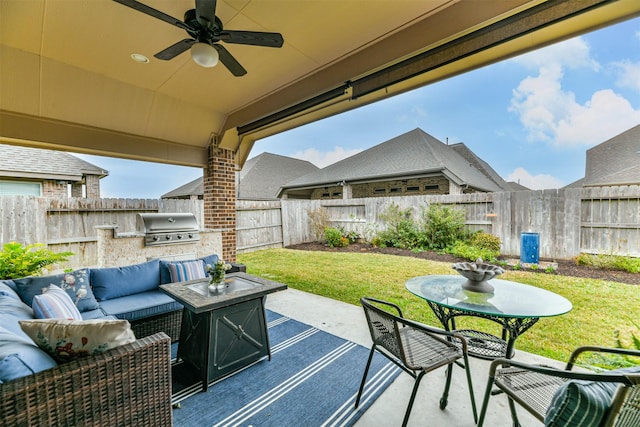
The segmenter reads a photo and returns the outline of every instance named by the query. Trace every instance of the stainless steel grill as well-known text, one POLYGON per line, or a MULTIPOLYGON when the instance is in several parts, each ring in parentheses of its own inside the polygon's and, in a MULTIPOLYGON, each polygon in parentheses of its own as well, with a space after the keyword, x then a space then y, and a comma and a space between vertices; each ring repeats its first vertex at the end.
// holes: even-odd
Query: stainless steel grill
POLYGON ((139 213, 137 216, 137 226, 138 232, 145 235, 145 246, 186 243, 200 240, 197 222, 195 216, 190 213, 139 213))

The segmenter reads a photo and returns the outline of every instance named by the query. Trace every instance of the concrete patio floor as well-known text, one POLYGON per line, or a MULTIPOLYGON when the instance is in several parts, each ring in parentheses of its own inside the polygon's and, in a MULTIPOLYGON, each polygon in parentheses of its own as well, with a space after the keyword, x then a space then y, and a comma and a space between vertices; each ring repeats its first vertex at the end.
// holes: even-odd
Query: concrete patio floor
MULTIPOLYGON (((359 306, 349 304, 292 289, 268 295, 266 308, 313 326, 319 329, 370 348, 371 340, 365 319, 363 309, 359 306)), ((476 426, 473 419, 464 370, 457 367, 454 371, 448 406, 444 411, 439 409, 439 402, 445 381, 444 369, 428 373, 423 379, 409 421, 409 426, 462 427, 476 426)), ((402 372, 398 377, 357 422, 356 427, 391 426, 401 426, 413 383, 413 378, 402 372)), ((504 396, 493 396, 490 401, 485 426, 495 427, 512 425, 507 400, 504 396)), ((474 358, 470 359, 474 390, 478 412, 480 411, 490 362, 474 358)), ((541 363, 562 368, 563 363, 516 350, 515 359, 529 363, 541 363)), ((543 425, 521 408, 518 413, 522 427, 543 425)), ((363 371, 367 360, 362 360, 363 371)), ((425 303, 425 311, 429 309, 425 303)))

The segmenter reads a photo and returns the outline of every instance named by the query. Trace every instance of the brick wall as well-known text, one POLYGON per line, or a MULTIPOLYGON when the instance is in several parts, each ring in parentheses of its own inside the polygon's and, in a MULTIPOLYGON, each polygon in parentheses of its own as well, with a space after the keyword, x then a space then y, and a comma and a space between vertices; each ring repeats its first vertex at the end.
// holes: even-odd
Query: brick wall
POLYGON ((235 164, 234 151, 223 149, 211 144, 209 154, 208 165, 203 178, 204 190, 204 228, 219 230, 222 234, 222 256, 225 261, 234 262, 236 258, 236 193, 235 164))
POLYGON ((362 184, 356 184, 352 185, 352 198, 380 197, 418 195, 444 195, 449 193, 449 181, 443 176, 428 177, 415 179, 385 181, 362 184))
POLYGON ((96 175, 85 175, 85 179, 86 195, 87 198, 91 198, 100 199, 100 178, 96 175))
POLYGON ((46 180, 42 182, 42 196, 47 197, 55 197, 68 198, 68 187, 66 181, 60 181, 46 180))

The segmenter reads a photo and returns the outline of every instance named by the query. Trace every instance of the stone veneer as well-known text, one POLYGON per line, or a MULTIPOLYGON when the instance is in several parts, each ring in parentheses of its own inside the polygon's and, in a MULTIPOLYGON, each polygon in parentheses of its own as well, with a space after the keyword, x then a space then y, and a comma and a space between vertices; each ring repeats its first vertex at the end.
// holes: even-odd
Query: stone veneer
POLYGON ((218 231, 199 231, 200 240, 195 242, 150 246, 144 246, 144 234, 132 233, 117 234, 117 226, 109 225, 97 227, 97 249, 98 267, 106 267, 123 266, 141 263, 154 258, 182 260, 202 257, 207 255, 223 253, 222 233, 218 231))

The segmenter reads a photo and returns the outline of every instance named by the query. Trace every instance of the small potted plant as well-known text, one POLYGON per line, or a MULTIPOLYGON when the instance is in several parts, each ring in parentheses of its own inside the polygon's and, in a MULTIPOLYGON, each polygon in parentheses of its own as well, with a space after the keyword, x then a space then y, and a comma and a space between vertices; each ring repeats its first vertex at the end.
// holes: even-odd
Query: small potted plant
POLYGON ((209 290, 211 291, 220 290, 224 289, 225 283, 224 285, 225 276, 226 272, 232 268, 231 264, 227 263, 223 260, 219 259, 214 265, 207 264, 206 268, 209 275, 209 290))

